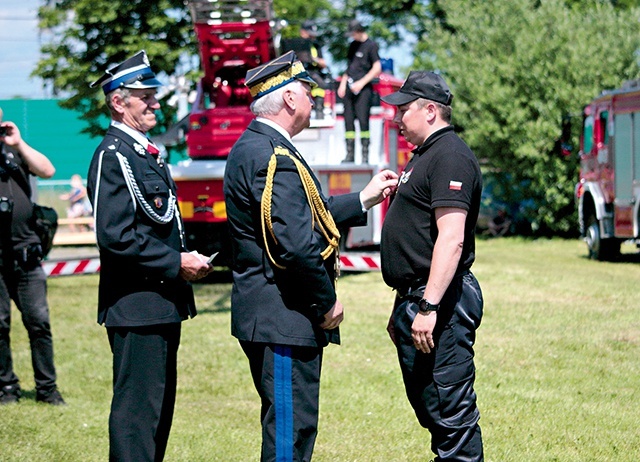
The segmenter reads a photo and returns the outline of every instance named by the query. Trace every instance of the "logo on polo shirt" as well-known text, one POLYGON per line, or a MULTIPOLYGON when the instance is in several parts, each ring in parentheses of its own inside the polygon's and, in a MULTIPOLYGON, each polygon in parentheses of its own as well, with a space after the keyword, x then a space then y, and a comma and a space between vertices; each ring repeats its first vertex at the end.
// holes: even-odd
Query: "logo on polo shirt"
POLYGON ((462 182, 451 180, 449 184, 449 189, 458 191, 462 189, 462 182))
POLYGON ((399 184, 402 183, 402 184, 407 183, 410 177, 413 170, 413 168, 409 171, 403 171, 399 180, 399 184))

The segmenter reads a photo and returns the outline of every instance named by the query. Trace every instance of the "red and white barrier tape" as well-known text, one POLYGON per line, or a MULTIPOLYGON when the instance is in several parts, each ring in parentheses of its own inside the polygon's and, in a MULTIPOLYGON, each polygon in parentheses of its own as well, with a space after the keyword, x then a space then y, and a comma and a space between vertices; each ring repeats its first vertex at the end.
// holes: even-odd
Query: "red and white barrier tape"
MULTIPOLYGON (((99 272, 100 268, 100 260, 98 256, 94 258, 75 259, 52 261, 44 261, 42 265, 46 275, 50 277, 91 274, 95 274, 99 272)), ((341 254, 340 258, 342 271, 380 271, 380 259, 379 254, 341 254)))
POLYGON ((61 260, 59 261, 44 261, 42 264, 45 274, 49 277, 88 274, 94 274, 99 272, 100 268, 100 260, 98 256, 94 258, 61 260))
POLYGON ((340 255, 340 262, 341 264, 340 269, 343 271, 376 271, 380 270, 380 258, 379 254, 372 253, 370 254, 354 254, 349 253, 340 255))

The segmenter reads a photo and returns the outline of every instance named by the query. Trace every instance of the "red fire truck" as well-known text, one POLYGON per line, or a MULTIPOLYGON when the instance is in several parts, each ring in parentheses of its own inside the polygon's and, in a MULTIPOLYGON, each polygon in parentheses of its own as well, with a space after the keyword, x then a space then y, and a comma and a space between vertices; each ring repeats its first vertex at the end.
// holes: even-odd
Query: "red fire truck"
MULTIPOLYGON (((197 96, 190 113, 187 137, 188 160, 172 166, 172 174, 178 186, 178 196, 190 248, 199 250, 202 254, 221 253, 219 262, 225 262, 229 248, 222 183, 227 157, 234 143, 254 117, 249 108, 252 99, 244 83, 246 71, 276 57, 278 38, 270 0, 220 0, 213 2, 206 0, 188 0, 200 49, 200 55, 204 76, 198 84, 197 96)), ((371 125, 370 165, 340 164, 345 155, 344 124, 341 118, 336 116, 335 93, 328 89, 325 98, 325 118, 311 120, 311 126, 292 140, 319 177, 325 194, 334 195, 362 189, 376 172, 383 168, 399 169, 406 164, 411 148, 391 121, 395 109, 390 106, 376 106, 372 112, 371 125)), ((368 226, 351 230, 344 242, 344 248, 351 249, 379 244, 380 230, 386 210, 384 206, 373 208, 368 226)), ((344 270, 378 269, 377 260, 345 255, 343 262, 344 270)), ((376 86, 377 93, 382 96, 398 89, 403 82, 390 75, 382 74, 376 86)), ((356 161, 360 154, 356 150, 356 161)))
POLYGON ((620 89, 604 92, 585 107, 583 129, 580 146, 580 180, 576 188, 576 196, 578 204, 580 231, 587 244, 590 258, 609 261, 619 255, 621 242, 632 239, 640 246, 640 80, 625 83, 620 89))

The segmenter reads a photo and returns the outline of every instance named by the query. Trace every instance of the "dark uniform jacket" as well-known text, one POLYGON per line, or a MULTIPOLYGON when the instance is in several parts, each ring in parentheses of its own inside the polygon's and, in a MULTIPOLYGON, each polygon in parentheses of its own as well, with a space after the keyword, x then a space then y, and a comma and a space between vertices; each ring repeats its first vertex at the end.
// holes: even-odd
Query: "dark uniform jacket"
MULTIPOLYGON (((326 332, 319 327, 325 313, 330 310, 336 301, 334 282, 334 255, 324 261, 319 253, 327 247, 327 241, 312 223, 311 212, 299 174, 292 160, 285 156, 278 156, 277 169, 274 180, 271 214, 277 243, 269 240, 271 253, 277 263, 287 269, 279 269, 273 265, 266 254, 261 223, 261 200, 269 161, 276 147, 282 147, 298 158, 310 173, 310 168, 287 139, 272 127, 254 120, 234 146, 228 158, 224 181, 224 191, 232 244, 234 282, 232 292, 232 333, 238 340, 313 347, 324 346, 329 342, 339 343, 338 331, 326 332)), ((340 228, 367 224, 357 192, 323 200, 340 228)), ((321 186, 311 173, 319 191, 321 186)))
POLYGON ((88 175, 88 193, 93 206, 97 239, 101 260, 98 317, 98 322, 108 327, 125 326, 143 326, 178 322, 196 314, 192 287, 178 275, 181 265, 181 251, 185 250, 182 241, 182 226, 176 203, 173 215, 165 216, 172 206, 177 191, 166 165, 161 167, 142 145, 118 128, 111 126, 95 153, 91 162, 88 175), (166 223, 155 221, 151 216, 170 218, 166 223))

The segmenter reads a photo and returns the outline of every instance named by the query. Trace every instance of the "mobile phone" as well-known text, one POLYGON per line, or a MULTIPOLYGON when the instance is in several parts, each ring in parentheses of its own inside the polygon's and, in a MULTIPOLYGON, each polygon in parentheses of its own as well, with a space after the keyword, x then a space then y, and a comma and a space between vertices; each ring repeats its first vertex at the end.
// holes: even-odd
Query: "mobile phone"
POLYGON ((8 133, 9 127, 7 126, 0 126, 0 137, 3 137, 7 135, 8 133))
POLYGON ((219 254, 219 252, 215 252, 208 258, 207 263, 208 264, 210 265, 218 254, 219 254))

